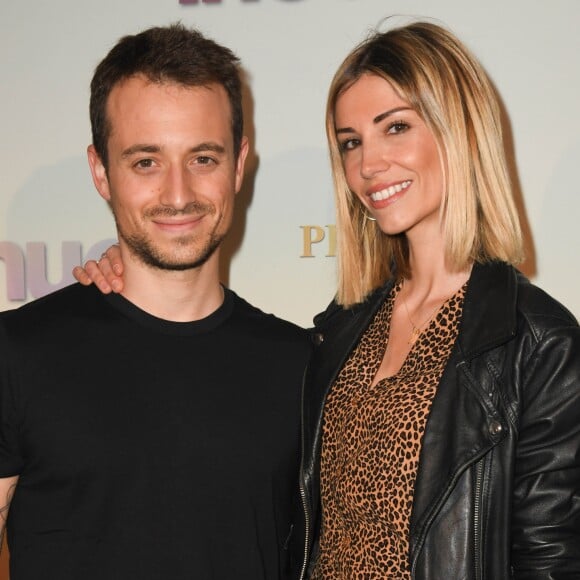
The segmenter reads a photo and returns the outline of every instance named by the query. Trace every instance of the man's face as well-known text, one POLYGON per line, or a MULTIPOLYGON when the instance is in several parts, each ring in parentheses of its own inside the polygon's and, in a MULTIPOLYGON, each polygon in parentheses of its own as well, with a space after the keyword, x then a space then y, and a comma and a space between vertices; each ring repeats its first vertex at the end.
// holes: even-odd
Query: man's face
POLYGON ((224 88, 217 84, 201 87, 186 87, 171 83, 153 83, 141 76, 133 76, 114 87, 107 102, 107 116, 111 129, 108 145, 109 165, 106 171, 93 147, 89 146, 88 155, 94 182, 101 196, 108 201, 115 217, 121 247, 145 263, 156 268, 171 270, 182 270, 199 266, 213 255, 231 224, 235 196, 241 185, 248 143, 245 139, 235 160, 231 123, 231 108, 224 88))

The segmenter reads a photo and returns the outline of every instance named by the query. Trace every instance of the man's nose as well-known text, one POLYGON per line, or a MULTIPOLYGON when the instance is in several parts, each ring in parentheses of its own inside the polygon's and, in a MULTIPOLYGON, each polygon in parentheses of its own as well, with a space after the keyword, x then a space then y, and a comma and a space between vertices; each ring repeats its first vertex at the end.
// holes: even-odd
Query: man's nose
POLYGON ((160 200, 162 204, 177 209, 184 209, 195 197, 192 186, 191 177, 186 168, 177 165, 169 168, 164 179, 160 200))

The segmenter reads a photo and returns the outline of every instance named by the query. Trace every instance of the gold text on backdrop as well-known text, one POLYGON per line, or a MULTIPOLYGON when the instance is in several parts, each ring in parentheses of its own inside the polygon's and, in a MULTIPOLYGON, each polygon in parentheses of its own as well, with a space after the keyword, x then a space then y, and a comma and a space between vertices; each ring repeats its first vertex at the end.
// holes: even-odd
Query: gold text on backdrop
POLYGON ((317 257, 313 252, 313 246, 325 242, 322 246, 316 246, 320 248, 326 248, 326 252, 325 257, 336 257, 336 225, 330 225, 323 226, 317 225, 304 225, 299 227, 303 230, 303 250, 300 257, 306 258, 317 257))

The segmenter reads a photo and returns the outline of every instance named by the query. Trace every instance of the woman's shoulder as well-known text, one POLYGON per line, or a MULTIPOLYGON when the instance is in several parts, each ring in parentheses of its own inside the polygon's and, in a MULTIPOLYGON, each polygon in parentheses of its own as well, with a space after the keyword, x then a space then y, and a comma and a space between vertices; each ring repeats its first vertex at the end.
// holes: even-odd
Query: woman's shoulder
POLYGON ((578 328, 578 323, 575 317, 568 308, 544 290, 533 283, 519 271, 516 271, 517 289, 517 309, 518 315, 524 319, 536 334, 541 334, 558 329, 573 328, 578 328))
POLYGON ((573 314, 555 298, 532 282, 522 273, 514 267, 501 261, 493 261, 482 264, 475 264, 468 286, 467 309, 471 314, 470 321, 486 326, 490 325, 502 328, 510 333, 517 332, 516 325, 527 325, 539 332, 561 327, 577 328, 578 324, 573 314))

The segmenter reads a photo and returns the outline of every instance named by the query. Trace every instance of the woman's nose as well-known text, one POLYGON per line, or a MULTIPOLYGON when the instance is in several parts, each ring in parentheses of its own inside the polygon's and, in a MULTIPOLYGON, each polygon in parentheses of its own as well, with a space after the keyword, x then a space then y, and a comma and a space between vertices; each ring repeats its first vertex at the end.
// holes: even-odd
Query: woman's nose
POLYGON ((374 142, 370 143, 362 144, 361 172, 361 176, 366 179, 369 179, 373 177, 378 173, 385 171, 389 168, 391 164, 388 153, 388 150, 374 142))

